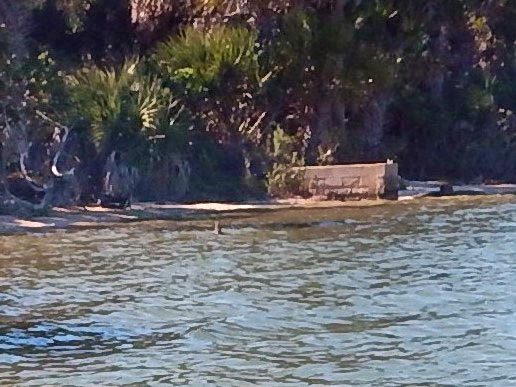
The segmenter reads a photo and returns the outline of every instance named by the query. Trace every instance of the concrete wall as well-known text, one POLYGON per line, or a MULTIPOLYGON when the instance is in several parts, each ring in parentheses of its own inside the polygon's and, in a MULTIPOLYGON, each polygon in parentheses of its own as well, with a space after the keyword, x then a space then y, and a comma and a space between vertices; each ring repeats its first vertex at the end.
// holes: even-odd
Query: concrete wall
POLYGON ((328 198, 365 198, 376 199, 380 198, 393 199, 397 199, 399 186, 398 165, 393 163, 379 163, 375 164, 358 164, 348 165, 318 166, 299 168, 303 172, 305 189, 314 196, 320 196, 328 198))

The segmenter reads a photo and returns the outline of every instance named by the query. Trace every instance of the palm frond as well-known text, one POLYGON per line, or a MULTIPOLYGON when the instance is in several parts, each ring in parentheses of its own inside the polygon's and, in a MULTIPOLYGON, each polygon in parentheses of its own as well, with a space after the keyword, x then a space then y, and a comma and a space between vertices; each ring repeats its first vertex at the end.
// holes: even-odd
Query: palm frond
POLYGON ((155 52, 154 59, 163 72, 174 81, 182 83, 189 89, 201 91, 214 85, 218 80, 222 79, 225 72, 232 71, 256 80, 259 68, 258 57, 256 50, 257 37, 256 32, 240 27, 231 27, 221 26, 208 33, 191 28, 186 29, 182 35, 171 38, 158 46, 155 52))

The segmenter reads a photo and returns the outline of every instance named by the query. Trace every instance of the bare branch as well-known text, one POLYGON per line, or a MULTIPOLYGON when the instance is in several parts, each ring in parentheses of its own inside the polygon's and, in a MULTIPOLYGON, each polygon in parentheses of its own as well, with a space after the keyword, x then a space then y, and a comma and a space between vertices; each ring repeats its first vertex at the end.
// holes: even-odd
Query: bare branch
POLYGON ((71 168, 71 169, 63 173, 58 170, 57 165, 66 144, 70 131, 68 127, 52 119, 42 112, 36 109, 36 115, 37 115, 44 120, 54 125, 57 129, 54 133, 53 138, 56 143, 60 144, 58 149, 54 156, 52 164, 51 169, 52 174, 56 177, 61 177, 74 174, 76 168, 71 168), (59 129, 63 129, 64 133, 62 138, 59 137, 60 134, 59 129))
POLYGON ((37 115, 44 120, 66 131, 70 131, 70 129, 66 126, 52 119, 45 114, 39 110, 36 110, 36 115, 37 115))

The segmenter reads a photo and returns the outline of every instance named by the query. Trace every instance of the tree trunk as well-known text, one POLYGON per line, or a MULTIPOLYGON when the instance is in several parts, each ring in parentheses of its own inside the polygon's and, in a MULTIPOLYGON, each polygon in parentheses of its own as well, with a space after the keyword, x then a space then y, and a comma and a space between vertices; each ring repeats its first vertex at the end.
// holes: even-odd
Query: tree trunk
POLYGON ((371 97, 370 101, 366 105, 363 124, 365 145, 364 152, 365 161, 374 161, 382 157, 382 143, 384 136, 384 131, 386 124, 386 113, 392 98, 387 92, 384 92, 371 97))
POLYGON ((449 54, 449 34, 447 26, 443 25, 440 28, 438 37, 433 48, 434 52, 432 57, 437 59, 438 62, 432 66, 427 83, 431 96, 434 101, 443 101, 443 94, 445 79, 445 70, 444 65, 442 62, 449 54))
POLYGON ((138 171, 133 167, 126 165, 120 158, 120 154, 114 150, 108 158, 105 165, 104 170, 103 190, 101 196, 101 202, 104 207, 125 208, 130 206, 131 201, 138 178, 138 171))
POLYGON ((0 197, 6 193, 6 171, 7 163, 4 138, 3 131, 0 135, 0 197))
MULTIPOLYGON (((325 65, 325 74, 321 80, 322 95, 320 95, 316 110, 317 112, 316 121, 314 126, 315 132, 312 137, 311 146, 309 153, 316 156, 315 158, 318 164, 326 164, 332 161, 334 154, 339 146, 342 135, 346 130, 346 103, 337 90, 328 87, 333 81, 333 79, 341 74, 344 67, 345 53, 337 53, 327 59, 325 65)), ((335 24, 341 23, 345 16, 345 12, 344 8, 349 0, 336 0, 333 5, 332 13, 329 22, 335 24)))

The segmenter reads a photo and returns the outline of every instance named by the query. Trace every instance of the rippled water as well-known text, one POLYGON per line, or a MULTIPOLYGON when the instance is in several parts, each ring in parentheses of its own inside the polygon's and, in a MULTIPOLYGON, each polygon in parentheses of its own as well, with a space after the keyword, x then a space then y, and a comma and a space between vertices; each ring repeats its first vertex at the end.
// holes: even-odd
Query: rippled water
POLYGON ((236 385, 302 386, 306 385, 423 386, 516 386, 516 199, 472 199, 465 202, 431 200, 379 208, 279 213, 226 221, 225 235, 215 236, 202 224, 178 229, 176 223, 144 223, 115 229, 0 237, 0 385, 236 385))

